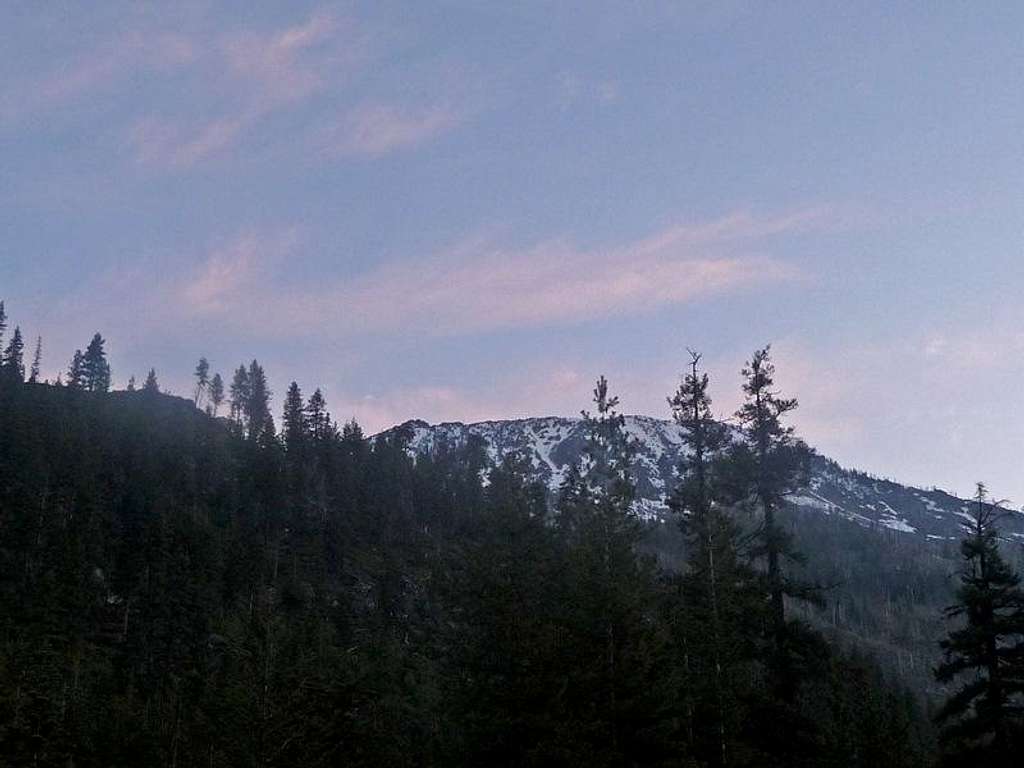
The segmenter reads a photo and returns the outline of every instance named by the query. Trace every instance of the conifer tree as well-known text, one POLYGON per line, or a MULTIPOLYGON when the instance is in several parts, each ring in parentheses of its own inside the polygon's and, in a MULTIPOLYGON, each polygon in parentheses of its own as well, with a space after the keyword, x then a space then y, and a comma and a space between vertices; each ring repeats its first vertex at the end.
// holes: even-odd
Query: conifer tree
POLYGON ((287 391, 284 404, 282 423, 282 435, 285 446, 289 453, 296 456, 300 453, 305 445, 308 432, 306 413, 301 391, 296 382, 292 381, 287 391))
POLYGON ((269 403, 271 395, 263 369, 255 359, 251 363, 248 370, 248 382, 249 388, 246 412, 249 438, 261 444, 266 444, 273 440, 275 431, 273 418, 270 412, 269 403))
POLYGON ((210 403, 208 409, 211 415, 216 417, 220 407, 224 400, 225 393, 224 388, 224 383, 220 373, 215 373, 210 383, 209 392, 210 403))
POLYGON ((81 389, 85 387, 86 380, 83 356, 81 350, 76 350, 74 354, 67 373, 67 387, 74 389, 81 389))
POLYGON ((362 445, 364 438, 364 434, 362 429, 354 417, 343 425, 341 436, 342 440, 354 445, 362 445))
POLYGON ((151 368, 147 375, 142 388, 142 392, 150 394, 158 394, 160 390, 155 369, 151 368))
POLYGON ((647 628, 643 616, 652 603, 650 564, 639 559, 635 548, 640 536, 640 523, 632 509, 635 492, 631 466, 636 450, 626 431, 626 420, 617 410, 619 399, 609 395, 607 379, 599 377, 594 390, 595 413, 582 411, 588 440, 580 466, 568 474, 560 499, 556 522, 566 548, 564 572, 570 583, 565 619, 573 655, 584 660, 572 695, 580 703, 586 702, 599 726, 592 735, 588 748, 609 756, 612 765, 630 750, 626 744, 637 735, 633 718, 651 717, 651 691, 647 628))
POLYGON ((134 375, 131 375, 127 383, 126 391, 131 392, 136 392, 136 380, 134 375))
POLYGON ((194 374, 196 381, 194 392, 194 403, 197 408, 201 407, 201 401, 207 393, 210 384, 209 377, 209 363, 205 357, 201 357, 196 367, 194 374))
POLYGON ((40 373, 42 349, 42 343, 41 336, 37 336, 37 340, 30 370, 29 383, 37 383, 39 378, 40 373))
POLYGON ((713 418, 709 393, 709 376, 699 371, 700 355, 690 350, 690 370, 669 402, 675 422, 680 426, 685 450, 679 466, 679 481, 668 503, 677 514, 689 551, 688 567, 683 577, 684 650, 690 658, 684 669, 688 672, 682 697, 712 705, 708 718, 699 712, 690 715, 713 723, 713 728, 690 728, 696 754, 715 765, 728 765, 739 722, 735 703, 738 665, 750 655, 750 638, 759 612, 748 596, 754 594, 752 573, 741 561, 738 551, 739 530, 722 503, 717 477, 728 435, 725 425, 713 418), (713 750, 704 744, 709 731, 715 734, 713 750))
MULTIPOLYGON (((625 418, 616 410, 620 398, 608 395, 608 382, 603 375, 597 381, 592 395, 597 409, 596 415, 586 410, 581 411, 587 436, 587 442, 581 464, 571 473, 567 489, 580 496, 586 505, 593 500, 609 513, 609 520, 617 524, 628 523, 627 528, 634 528, 636 521, 629 516, 630 507, 635 497, 635 487, 631 474, 631 465, 635 448, 625 431, 625 418), (578 488, 572 489, 572 484, 578 484, 578 488)), ((561 515, 561 526, 569 531, 580 521, 561 515)), ((594 506, 581 511, 594 513, 594 506)))
POLYGON ((104 349, 104 340, 100 334, 96 333, 92 339, 82 359, 82 370, 84 388, 91 392, 105 393, 109 390, 111 379, 111 373, 104 349))
POLYGON ((800 622, 786 619, 786 598, 821 602, 817 588, 784 571, 784 561, 803 562, 803 557, 792 548, 791 538, 777 520, 787 496, 805 485, 809 469, 810 450, 794 434, 793 427, 783 424, 783 418, 797 407, 796 399, 782 397, 774 388, 775 369, 770 356, 770 346, 757 350, 742 371, 744 402, 736 414, 743 439, 732 444, 726 470, 734 498, 742 504, 751 505, 760 516, 753 555, 763 558, 765 569, 763 575, 767 609, 764 660, 766 684, 764 698, 751 719, 756 741, 770 758, 790 765, 813 764, 815 746, 814 719, 800 709, 799 694, 811 666, 820 660, 823 649, 821 638, 800 622))
POLYGON ((1019 764, 1016 749, 1024 745, 1024 619, 1024 591, 1021 587, 1021 579, 1006 562, 999 549, 998 521, 1005 514, 999 503, 990 500, 984 484, 978 483, 975 497, 974 518, 961 545, 963 564, 956 604, 946 610, 946 617, 959 623, 940 644, 945 656, 936 671, 937 681, 944 683, 963 681, 939 712, 938 719, 947 725, 945 735, 954 755, 973 763, 1003 767, 1019 764))
POLYGON ((782 424, 783 417, 798 407, 796 398, 782 398, 774 388, 775 369, 770 356, 770 345, 756 351, 743 370, 745 401, 736 415, 744 434, 745 443, 739 446, 737 464, 745 470, 743 491, 753 498, 762 513, 761 541, 767 564, 767 579, 770 598, 770 625, 777 651, 785 633, 785 599, 787 584, 782 568, 782 560, 791 554, 786 535, 777 523, 777 515, 786 495, 796 491, 807 481, 809 450, 803 442, 795 437, 793 427, 782 424))
POLYGON ((7 316, 5 309, 4 302, 0 299, 0 343, 1 345, 7 328, 7 316))
POLYGON ((331 417, 327 410, 326 400, 318 387, 309 400, 307 406, 307 418, 309 430, 314 440, 325 440, 331 432, 331 417))
POLYGON ((235 371, 230 388, 230 419, 244 432, 247 425, 248 404, 250 397, 250 384, 248 370, 244 365, 240 365, 235 371))
POLYGON ((23 383, 25 371, 23 357, 24 344, 21 336, 20 327, 16 326, 9 342, 0 359, 0 369, 5 379, 23 383))

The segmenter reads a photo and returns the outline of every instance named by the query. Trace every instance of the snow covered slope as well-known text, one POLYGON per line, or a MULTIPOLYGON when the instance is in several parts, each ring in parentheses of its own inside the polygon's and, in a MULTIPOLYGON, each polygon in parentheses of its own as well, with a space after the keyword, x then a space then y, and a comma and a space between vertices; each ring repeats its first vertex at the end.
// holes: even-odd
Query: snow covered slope
MULTIPOLYGON (((969 502, 938 490, 917 489, 845 469, 824 457, 814 456, 809 487, 790 498, 791 503, 806 510, 844 517, 866 527, 940 540, 960 538, 962 523, 968 519, 969 502)), ((541 417, 467 424, 456 422, 431 425, 422 421, 410 421, 388 432, 404 431, 409 439, 409 450, 415 454, 429 451, 442 441, 452 446, 464 444, 472 435, 482 439, 493 462, 511 451, 530 457, 537 479, 556 492, 568 467, 578 459, 586 441, 581 418, 541 417)), ((674 484, 682 444, 680 428, 672 422, 643 416, 626 416, 626 429, 636 442, 638 451, 634 470, 638 486, 638 513, 649 519, 665 519, 669 514, 664 498, 674 484)), ((1024 513, 1009 513, 1002 526, 1005 534, 1024 542, 1024 513)))

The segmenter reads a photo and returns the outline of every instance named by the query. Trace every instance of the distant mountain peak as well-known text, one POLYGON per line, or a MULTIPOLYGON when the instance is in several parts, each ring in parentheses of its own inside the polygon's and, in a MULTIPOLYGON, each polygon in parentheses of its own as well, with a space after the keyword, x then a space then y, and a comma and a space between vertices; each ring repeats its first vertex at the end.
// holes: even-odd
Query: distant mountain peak
MULTIPOLYGON (((963 524, 970 519, 970 502, 937 489, 926 490, 902 485, 848 469, 823 456, 814 455, 809 485, 789 498, 790 503, 803 510, 844 517, 868 528, 938 540, 959 539, 963 524)), ((461 445, 474 435, 483 441, 491 461, 497 463, 504 455, 515 452, 530 458, 534 478, 556 493, 569 467, 579 459, 586 442, 583 418, 550 416, 469 423, 451 422, 432 424, 417 418, 383 433, 405 432, 409 438, 408 449, 413 455, 432 451, 438 444, 461 445)), ((675 422, 643 415, 625 415, 625 431, 636 442, 637 454, 633 469, 638 491, 636 513, 647 520, 665 520, 671 515, 665 502, 674 484, 683 447, 682 430, 675 422)), ((1007 516, 1003 528, 1006 535, 1024 542, 1024 515, 1016 514, 1007 516)))

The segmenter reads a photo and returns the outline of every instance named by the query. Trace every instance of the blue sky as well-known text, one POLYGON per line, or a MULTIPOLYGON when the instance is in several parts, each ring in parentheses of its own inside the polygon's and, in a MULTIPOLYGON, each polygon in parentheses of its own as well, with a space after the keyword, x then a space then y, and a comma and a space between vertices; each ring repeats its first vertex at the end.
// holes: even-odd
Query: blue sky
POLYGON ((155 367, 164 387, 186 393, 193 364, 201 353, 226 375, 241 361, 259 357, 278 393, 294 378, 307 391, 322 386, 336 418, 356 417, 371 431, 414 416, 434 421, 574 413, 586 405, 593 378, 605 372, 629 411, 663 415, 689 345, 705 352, 721 413, 736 409, 741 363, 757 345, 773 342, 781 386, 802 401, 795 423, 808 441, 843 463, 896 479, 968 493, 983 478, 996 494, 1024 504, 1024 428, 1019 393, 1024 367, 1024 97, 1024 8, 1021 4, 724 2, 471 2, 79 4, 6 3, 0 11, 0 295, 27 336, 43 335, 46 370, 53 376, 96 329, 106 336, 117 383, 155 367))

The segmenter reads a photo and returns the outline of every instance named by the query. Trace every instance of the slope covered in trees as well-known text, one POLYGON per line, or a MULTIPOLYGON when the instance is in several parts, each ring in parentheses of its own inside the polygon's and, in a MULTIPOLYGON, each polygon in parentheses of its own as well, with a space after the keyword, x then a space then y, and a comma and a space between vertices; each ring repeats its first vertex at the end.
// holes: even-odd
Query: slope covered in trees
POLYGON ((752 418, 749 441, 724 445, 707 432, 698 370, 678 394, 678 417, 693 439, 705 446, 706 465, 682 465, 678 505, 688 513, 689 558, 680 570, 666 571, 638 545, 642 527, 629 510, 635 493, 629 439, 606 381, 598 381, 582 459, 570 472, 553 507, 544 488, 528 480, 524 458, 508 455, 494 466, 479 442, 444 445, 414 459, 401 432, 368 442, 355 422, 338 428, 320 391, 306 399, 296 383, 286 394, 280 434, 270 414, 266 376, 256 360, 235 370, 228 418, 216 418, 208 375, 189 401, 161 394, 154 373, 138 391, 106 392, 110 374, 99 338, 77 361, 92 386, 54 386, 5 377, 0 394, 0 762, 13 765, 307 766, 648 765, 918 766, 931 759, 931 731, 915 702, 867 659, 836 649, 801 620, 792 600, 812 596, 785 561, 790 550, 764 514, 764 502, 793 480, 789 470, 768 473, 799 447, 776 419, 787 409, 771 406, 762 443, 752 418), (762 524, 749 535, 730 522, 745 506, 762 524))

